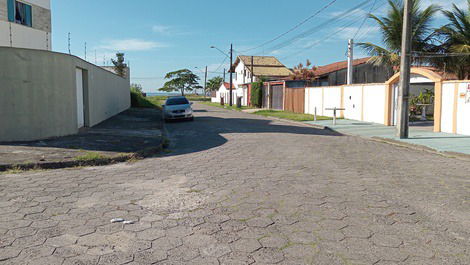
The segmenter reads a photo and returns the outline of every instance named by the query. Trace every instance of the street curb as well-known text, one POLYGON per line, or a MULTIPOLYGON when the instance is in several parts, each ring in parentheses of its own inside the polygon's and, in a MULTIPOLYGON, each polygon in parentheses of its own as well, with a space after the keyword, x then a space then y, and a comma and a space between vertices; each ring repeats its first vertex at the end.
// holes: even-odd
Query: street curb
POLYGON ((149 157, 153 156, 161 152, 164 148, 163 139, 159 146, 144 149, 134 153, 124 155, 120 155, 113 157, 97 159, 86 161, 80 161, 76 160, 70 161, 48 162, 40 163, 25 163, 4 165, 0 165, 0 173, 5 172, 9 170, 18 170, 22 171, 33 170, 47 170, 80 167, 103 166, 115 164, 129 161, 134 159, 138 160, 142 160, 149 157))

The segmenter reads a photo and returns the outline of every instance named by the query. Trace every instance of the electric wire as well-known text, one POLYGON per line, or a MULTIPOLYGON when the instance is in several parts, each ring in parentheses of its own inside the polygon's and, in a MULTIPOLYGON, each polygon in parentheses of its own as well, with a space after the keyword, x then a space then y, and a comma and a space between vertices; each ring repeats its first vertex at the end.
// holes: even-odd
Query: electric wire
POLYGON ((281 38, 290 33, 294 31, 315 17, 333 5, 338 0, 333 0, 312 15, 308 17, 290 29, 283 33, 270 40, 267 41, 255 47, 246 50, 240 51, 243 53, 261 48, 272 42, 276 41, 281 38))

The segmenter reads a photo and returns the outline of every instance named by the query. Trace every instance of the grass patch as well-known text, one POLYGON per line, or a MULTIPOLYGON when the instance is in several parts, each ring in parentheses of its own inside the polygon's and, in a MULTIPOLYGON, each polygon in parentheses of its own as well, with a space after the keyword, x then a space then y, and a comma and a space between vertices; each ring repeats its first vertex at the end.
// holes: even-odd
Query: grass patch
POLYGON ((247 109, 252 109, 251 107, 243 106, 241 108, 237 108, 235 104, 232 106, 227 105, 229 104, 224 105, 220 105, 220 103, 210 102, 200 102, 206 105, 216 107, 232 110, 236 110, 241 111, 247 109))
MULTIPOLYGON (((314 121, 314 115, 308 114, 303 114, 290 112, 286 111, 266 110, 262 110, 252 113, 255 114, 260 115, 268 117, 274 117, 291 120, 296 121, 314 121)), ((317 120, 330 120, 333 118, 322 116, 317 116, 317 120)))
POLYGON ((99 153, 95 152, 87 152, 83 155, 75 157, 75 160, 80 161, 86 162, 87 161, 94 161, 103 159, 107 158, 107 157, 99 153))
POLYGON ((144 97, 143 94, 137 91, 131 91, 131 106, 135 108, 153 108, 162 109, 161 105, 162 105, 164 101, 159 98, 161 97, 144 97))
POLYGON ((206 102, 210 102, 212 98, 207 96, 207 97, 199 95, 186 95, 186 98, 190 101, 195 101, 206 102))

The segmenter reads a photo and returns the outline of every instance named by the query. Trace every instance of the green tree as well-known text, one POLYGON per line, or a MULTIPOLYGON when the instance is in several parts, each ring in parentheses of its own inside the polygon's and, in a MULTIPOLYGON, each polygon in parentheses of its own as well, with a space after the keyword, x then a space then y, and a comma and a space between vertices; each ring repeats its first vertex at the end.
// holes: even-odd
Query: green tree
MULTIPOLYGON (((375 65, 382 66, 390 66, 395 72, 399 71, 401 50, 404 10, 404 4, 402 0, 388 0, 389 8, 387 15, 384 17, 378 17, 370 13, 368 18, 375 20, 379 26, 382 36, 382 41, 385 46, 383 47, 379 45, 370 43, 361 43, 357 44, 362 48, 372 57, 369 62, 375 65)), ((434 32, 431 25, 435 16, 439 11, 440 7, 436 5, 431 5, 424 9, 421 9, 422 0, 414 0, 411 12, 412 14, 412 43, 413 51, 423 52, 431 50, 433 46, 434 32)), ((419 62, 415 58, 414 63, 419 62)))
POLYGON ((222 77, 215 77, 209 80, 208 81, 207 86, 207 90, 210 91, 217 91, 221 86, 224 81, 222 77))
MULTIPOLYGON (((449 23, 435 31, 442 43, 436 52, 444 54, 450 53, 469 54, 470 52, 470 0, 467 0, 467 10, 461 9, 454 4, 451 11, 446 10, 442 12, 449 21, 449 23)), ((460 80, 470 79, 470 55, 453 55, 451 56, 436 57, 432 64, 448 72, 455 74, 460 80)))
POLYGON ((127 66, 126 62, 125 64, 124 53, 116 53, 116 61, 115 59, 111 59, 112 62, 114 66, 115 73, 122 77, 125 77, 126 73, 125 73, 127 66))
POLYGON ((186 91, 191 91, 202 88, 198 83, 199 77, 191 71, 187 69, 182 69, 177 71, 171 72, 166 74, 165 79, 172 79, 167 81, 164 85, 160 90, 168 92, 176 91, 180 91, 184 97, 186 91))
POLYGON ((141 85, 136 83, 132 83, 130 86, 131 91, 137 92, 138 93, 143 94, 143 89, 141 85))

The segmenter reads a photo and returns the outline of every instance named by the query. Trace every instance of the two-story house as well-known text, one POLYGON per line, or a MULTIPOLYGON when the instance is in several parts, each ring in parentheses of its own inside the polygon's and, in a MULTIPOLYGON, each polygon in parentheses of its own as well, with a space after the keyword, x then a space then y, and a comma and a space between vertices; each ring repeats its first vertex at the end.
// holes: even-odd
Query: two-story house
POLYGON ((52 50, 51 43, 51 9, 50 0, 0 0, 0 46, 47 50, 52 50))
POLYGON ((235 74, 233 81, 234 85, 238 88, 242 85, 254 82, 260 81, 260 79, 267 81, 275 80, 284 79, 288 77, 292 74, 292 71, 282 64, 276 57, 270 56, 238 56, 232 67, 231 71, 235 74))

